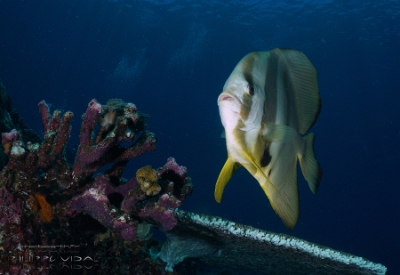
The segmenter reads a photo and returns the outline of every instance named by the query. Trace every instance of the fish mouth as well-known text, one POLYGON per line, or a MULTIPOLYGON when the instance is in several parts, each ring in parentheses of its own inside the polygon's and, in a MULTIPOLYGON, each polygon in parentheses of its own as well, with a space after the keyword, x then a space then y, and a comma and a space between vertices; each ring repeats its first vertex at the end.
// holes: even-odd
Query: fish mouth
POLYGON ((222 93, 218 98, 218 103, 225 101, 225 102, 229 102, 233 103, 238 102, 237 98, 234 96, 228 93, 222 93))
POLYGON ((237 97, 229 93, 222 93, 218 98, 218 104, 220 108, 225 108, 223 109, 229 110, 235 114, 235 115, 239 115, 240 109, 240 102, 237 98, 237 97))
POLYGON ((219 96, 218 101, 218 102, 223 101, 230 101, 232 102, 236 100, 231 96, 226 94, 223 94, 219 96))

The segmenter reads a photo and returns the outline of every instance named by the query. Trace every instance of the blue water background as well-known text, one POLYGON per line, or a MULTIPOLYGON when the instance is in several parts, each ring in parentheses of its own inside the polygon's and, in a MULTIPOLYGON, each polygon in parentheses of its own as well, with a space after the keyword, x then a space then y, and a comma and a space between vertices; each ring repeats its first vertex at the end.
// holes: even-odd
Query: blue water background
POLYGON ((400 114, 400 52, 400 1, 205 1, 160 1, 44 0, 38 1, 0 0, 0 76, 17 109, 31 127, 41 134, 42 128, 36 103, 44 99, 55 107, 75 114, 70 144, 71 150, 77 145, 81 118, 90 100, 94 98, 103 104, 110 98, 120 98, 136 104, 139 110, 151 115, 148 128, 158 136, 157 151, 131 161, 124 176, 129 179, 141 165, 162 166, 170 155, 187 168, 195 186, 193 195, 181 206, 185 210, 217 216, 271 231, 285 233, 387 265, 390 274, 400 274, 400 114), (237 172, 227 186, 221 204, 215 203, 213 195, 215 181, 227 155, 217 105, 217 98, 227 78, 238 61, 248 52, 269 50, 275 47, 293 48, 303 51, 317 68, 323 110, 311 131, 316 134, 315 151, 324 173, 318 195, 312 195, 299 172, 301 211, 299 222, 293 231, 287 230, 272 209, 257 182, 243 168, 237 172))

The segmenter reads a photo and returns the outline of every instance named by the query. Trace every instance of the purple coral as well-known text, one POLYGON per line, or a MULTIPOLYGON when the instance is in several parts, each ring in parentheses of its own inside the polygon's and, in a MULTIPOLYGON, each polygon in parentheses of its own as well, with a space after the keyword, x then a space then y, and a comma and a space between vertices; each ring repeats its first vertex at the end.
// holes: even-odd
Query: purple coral
POLYGON ((168 183, 171 192, 173 192, 174 196, 182 202, 184 201, 187 196, 192 194, 193 189, 193 185, 191 183, 191 179, 187 175, 187 168, 184 166, 179 166, 176 162, 174 158, 170 157, 167 162, 163 167, 158 169, 159 178, 163 181, 168 183))
MULTIPOLYGON (((25 234, 21 228, 22 224, 23 214, 23 208, 24 208, 22 200, 13 196, 6 188, 0 188, 0 247, 2 248, 0 251, 0 256, 2 256, 2 252, 21 251, 21 243, 24 243, 25 234)), ((0 274, 8 274, 4 272, 9 270, 9 274, 29 274, 27 273, 23 273, 19 264, 15 264, 12 262, 6 262, 0 258, 0 274)), ((30 263, 28 263, 24 266, 31 268, 30 263)), ((33 272, 32 274, 37 274, 39 273, 33 272)))
POLYGON ((45 101, 40 101, 39 108, 41 113, 44 130, 44 137, 41 144, 28 142, 26 145, 22 140, 20 133, 14 129, 11 132, 2 134, 2 142, 4 147, 9 149, 4 152, 8 152, 9 160, 7 164, 1 172, 1 176, 0 183, 9 188, 10 191, 17 192, 23 200, 27 201, 29 195, 37 192, 39 185, 48 185, 52 182, 57 179, 60 183, 67 182, 71 179, 69 166, 65 159, 64 152, 69 138, 70 130, 70 122, 73 116, 72 112, 67 112, 61 117, 60 111, 55 111, 52 117, 49 114, 49 109, 45 101))
POLYGON ((147 222, 158 226, 167 231, 172 229, 176 224, 176 220, 174 216, 174 209, 178 208, 183 203, 187 196, 191 194, 193 187, 190 178, 186 176, 186 167, 180 166, 176 163, 174 158, 169 158, 166 164, 162 167, 158 169, 158 183, 161 187, 161 191, 155 196, 148 196, 141 190, 139 185, 136 185, 124 199, 122 203, 122 210, 129 213, 134 217, 143 219, 147 222))
POLYGON ((168 177, 167 175, 168 173, 172 173, 176 175, 182 179, 183 180, 185 180, 187 173, 187 168, 184 166, 179 166, 176 162, 174 158, 171 157, 167 159, 167 163, 161 168, 158 169, 158 172, 160 176, 165 175, 168 177))
POLYGON ((4 150, 4 153, 8 155, 13 158, 18 158, 22 157, 25 153, 24 145, 21 139, 19 132, 14 129, 7 133, 2 133, 2 142, 4 150))
POLYGON ((136 235, 136 224, 135 224, 131 222, 126 222, 125 219, 120 219, 122 220, 117 220, 113 222, 112 228, 120 232, 122 238, 126 240, 130 240, 134 238, 136 235))
POLYGON ((124 239, 129 240, 136 236, 136 223, 129 221, 129 217, 124 214, 111 205, 107 195, 118 193, 122 196, 127 194, 127 189, 134 186, 129 182, 115 189, 111 184, 108 175, 101 175, 96 177, 93 183, 87 189, 84 193, 75 197, 70 201, 69 206, 70 208, 68 213, 73 214, 73 212, 82 212, 87 214, 107 228, 112 229, 120 233, 124 239))
POLYGON ((89 188, 91 189, 86 190, 83 194, 79 195, 71 200, 71 209, 74 211, 82 211, 88 214, 93 218, 98 221, 107 228, 111 226, 113 218, 109 212, 109 202, 107 198, 103 193, 99 192, 100 190, 93 188, 89 188))
POLYGON ((135 178, 117 187, 113 186, 108 175, 100 175, 95 178, 92 184, 88 185, 85 192, 72 198, 69 205, 70 209, 69 213, 78 212, 86 213, 99 222, 105 227, 118 232, 123 238, 129 240, 136 236, 136 227, 138 222, 145 222, 153 224, 167 231, 175 227, 177 222, 174 216, 174 209, 178 208, 183 202, 187 195, 191 193, 192 187, 190 178, 186 177, 186 168, 177 164, 173 158, 169 158, 166 165, 158 169, 159 173, 159 181, 162 188, 161 192, 155 196, 147 196, 141 189, 135 178), (108 197, 113 194, 119 194, 122 200, 121 207, 116 207, 111 204, 108 197), (179 199, 173 194, 181 194, 179 199), (171 177, 175 182, 170 179, 171 177))
POLYGON ((86 112, 83 117, 83 120, 81 128, 80 141, 81 145, 92 145, 92 139, 91 135, 93 131, 96 124, 98 118, 102 111, 102 107, 94 98, 88 105, 87 111, 86 112))
MULTIPOLYGON (((77 228, 70 225, 76 221, 87 220, 84 215, 76 215, 82 213, 87 215, 111 231, 121 240, 126 240, 144 242, 136 237, 137 227, 142 224, 155 226, 166 231, 171 230, 177 224, 174 212, 192 192, 191 180, 186 175, 186 168, 177 164, 173 158, 168 159, 167 164, 157 170, 157 183, 161 189, 159 193, 146 195, 134 177, 128 181, 122 178, 122 173, 129 160, 150 151, 154 151, 156 139, 153 133, 146 130, 146 122, 147 116, 139 112, 134 104, 114 99, 101 106, 95 99, 90 102, 86 112, 82 117, 79 148, 73 165, 67 162, 65 155, 71 129, 70 123, 74 115, 70 112, 62 113, 57 110, 51 114, 48 106, 44 100, 38 104, 42 120, 44 133, 42 142, 23 142, 20 132, 15 130, 2 134, 2 143, 10 159, 0 174, 0 234, 7 234, 7 243, 0 243, 8 249, 18 244, 56 244, 79 239, 83 234, 75 234, 77 228), (40 213, 45 205, 54 215, 44 222, 40 213), (95 175, 101 167, 110 163, 114 164, 106 172, 95 175), (121 142, 130 142, 128 147, 122 146, 121 142)), ((6 270, 11 274, 24 274, 24 270, 11 266, 6 270)), ((33 274, 46 274, 42 271, 34 272, 32 265, 26 272, 33 274)), ((118 238, 112 237, 114 242, 118 238)))
POLYGON ((3 145, 9 143, 13 142, 20 139, 19 134, 15 129, 14 129, 7 133, 2 133, 2 143, 3 145))
POLYGON ((1 200, 0 209, 0 246, 10 247, 14 245, 15 246, 22 241, 23 237, 22 231, 18 229, 21 224, 21 222, 23 211, 23 203, 21 199, 15 199, 13 195, 4 188, 0 188, 0 202, 1 200))
POLYGON ((146 206, 143 210, 139 212, 139 216, 143 218, 149 218, 159 223, 165 231, 168 231, 172 229, 176 226, 177 222, 174 216, 174 212, 173 209, 175 208, 168 208, 162 207, 160 203, 154 203, 156 204, 152 204, 146 205, 146 206))
POLYGON ((153 133, 143 130, 145 126, 144 123, 146 116, 138 113, 134 104, 130 103, 124 103, 123 101, 114 99, 109 101, 107 105, 101 106, 95 99, 89 103, 87 111, 83 117, 83 121, 81 129, 80 144, 73 168, 73 181, 79 183, 85 180, 94 172, 104 165, 111 162, 123 162, 141 155, 149 151, 154 151, 156 139, 153 133), (136 142, 129 147, 125 148, 118 146, 123 141, 133 141, 138 134, 140 135, 136 142), (94 140, 91 138, 97 122, 101 122, 102 126, 94 140))
MULTIPOLYGON (((51 169, 55 161, 62 162, 64 157, 63 153, 67 145, 68 140, 70 136, 71 127, 70 126, 70 122, 73 117, 73 112, 66 112, 61 118, 61 113, 59 110, 55 110, 52 116, 50 116, 50 111, 48 106, 43 99, 38 105, 42 118, 43 129, 44 133, 44 139, 42 143, 38 149, 37 156, 38 159, 37 164, 37 168, 49 168, 51 169)), ((63 162, 63 169, 68 169, 63 162)))

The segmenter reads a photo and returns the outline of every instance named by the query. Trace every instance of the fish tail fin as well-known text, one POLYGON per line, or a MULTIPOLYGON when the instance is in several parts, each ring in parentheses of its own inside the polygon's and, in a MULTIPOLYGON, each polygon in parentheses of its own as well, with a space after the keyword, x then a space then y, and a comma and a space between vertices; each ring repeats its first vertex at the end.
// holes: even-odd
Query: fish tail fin
POLYGON ((303 175, 308 183, 309 187, 314 194, 317 192, 322 176, 322 170, 315 156, 313 145, 314 141, 314 135, 315 134, 311 133, 304 137, 303 136, 304 144, 304 148, 303 152, 298 155, 300 165, 303 175))
POLYGON ((221 201, 223 192, 226 185, 232 176, 232 175, 240 166, 240 164, 238 163, 233 162, 231 158, 229 156, 223 167, 220 173, 215 186, 215 191, 214 193, 215 199, 219 204, 221 201))

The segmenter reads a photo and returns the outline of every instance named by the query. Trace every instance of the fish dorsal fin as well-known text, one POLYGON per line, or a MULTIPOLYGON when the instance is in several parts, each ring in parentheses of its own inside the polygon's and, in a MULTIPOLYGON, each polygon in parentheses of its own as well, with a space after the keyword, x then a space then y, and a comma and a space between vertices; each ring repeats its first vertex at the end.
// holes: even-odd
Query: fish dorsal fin
POLYGON ((232 176, 232 175, 241 165, 238 163, 233 162, 230 157, 228 157, 219 175, 215 188, 214 197, 215 195, 215 199, 219 204, 221 201, 223 192, 226 185, 232 176))
POLYGON ((299 129, 298 130, 300 134, 304 134, 311 128, 318 116, 320 110, 321 102, 318 89, 317 76, 315 68, 306 56, 301 52, 296 50, 288 49, 285 50, 277 48, 271 51, 271 55, 275 55, 280 64, 280 68, 284 70, 282 73, 286 74, 285 87, 286 85, 288 95, 287 96, 295 101, 289 108, 296 108, 293 115, 297 116, 299 129))

